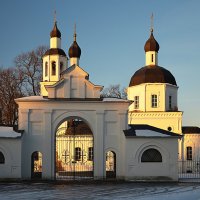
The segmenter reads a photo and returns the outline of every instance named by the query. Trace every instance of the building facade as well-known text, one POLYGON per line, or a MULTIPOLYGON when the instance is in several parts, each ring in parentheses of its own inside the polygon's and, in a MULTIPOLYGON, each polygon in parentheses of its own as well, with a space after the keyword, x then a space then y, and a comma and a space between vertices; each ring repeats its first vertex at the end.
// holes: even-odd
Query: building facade
MULTIPOLYGON (((131 79, 128 89, 128 100, 112 98, 102 98, 100 94, 103 86, 93 84, 89 79, 89 74, 80 65, 81 48, 78 46, 76 31, 74 34, 74 40, 68 52, 69 60, 61 46, 61 34, 55 21, 53 29, 50 34, 50 48, 45 54, 43 58, 43 79, 41 82, 41 96, 32 96, 16 99, 19 109, 19 129, 24 131, 20 137, 19 142, 15 139, 18 150, 14 150, 18 157, 17 162, 21 173, 17 175, 23 179, 42 178, 42 179, 55 180, 84 179, 89 178, 102 180, 108 178, 128 180, 159 180, 178 181, 178 168, 177 164, 178 156, 178 141, 181 137, 182 113, 178 111, 177 100, 177 92, 178 88, 175 79, 171 73, 165 69, 157 65, 159 45, 154 38, 152 30, 150 37, 145 46, 146 58, 146 66, 137 71, 131 79)), ((10 163, 8 169, 12 168, 14 165, 10 163)), ((6 151, 1 150, 6 156, 6 151)), ((4 166, 0 164, 0 170, 4 166)), ((1 142, 4 143, 2 138, 1 142)))

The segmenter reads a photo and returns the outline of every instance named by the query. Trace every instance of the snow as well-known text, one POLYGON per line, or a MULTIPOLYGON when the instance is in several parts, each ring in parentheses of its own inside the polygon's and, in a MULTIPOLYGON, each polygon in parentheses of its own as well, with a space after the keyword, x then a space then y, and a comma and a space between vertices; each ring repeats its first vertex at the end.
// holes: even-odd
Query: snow
POLYGON ((21 101, 28 101, 26 100, 31 101, 35 101, 48 100, 48 99, 42 97, 44 96, 27 96, 29 97, 24 97, 16 99, 18 102, 18 100, 21 101))
POLYGON ((162 133, 150 130, 136 130, 136 136, 146 136, 144 137, 148 136, 147 137, 151 136, 150 137, 152 136, 155 137, 153 136, 158 137, 169 137, 169 135, 163 134, 162 133))
POLYGON ((9 138, 16 138, 21 136, 21 133, 18 133, 13 130, 13 127, 10 127, 0 126, 0 137, 9 138))
POLYGON ((128 102, 128 100, 116 98, 104 98, 103 101, 106 102, 111 102, 109 101, 114 102, 128 102))
POLYGON ((79 199, 83 200, 87 199, 104 200, 112 199, 119 200, 123 199, 128 200, 180 200, 185 200, 192 199, 196 200, 200 199, 200 185, 196 183, 152 183, 116 182, 84 182, 71 183, 71 185, 69 181, 67 184, 61 182, 57 184, 55 183, 36 183, 32 182, 26 183, 1 183, 0 192, 0 200, 11 200, 9 199, 21 200, 30 199, 28 200, 39 199, 79 199))

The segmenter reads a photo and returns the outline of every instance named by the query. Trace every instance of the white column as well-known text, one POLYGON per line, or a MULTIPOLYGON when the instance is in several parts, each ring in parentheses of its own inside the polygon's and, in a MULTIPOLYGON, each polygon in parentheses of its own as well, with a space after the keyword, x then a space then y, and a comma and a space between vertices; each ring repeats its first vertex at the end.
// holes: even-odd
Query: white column
POLYGON ((54 177, 54 151, 53 134, 55 133, 52 133, 52 110, 50 109, 48 110, 44 110, 44 114, 43 118, 44 124, 43 122, 44 138, 44 142, 42 158, 42 178, 45 179, 53 179, 54 177))
POLYGON ((128 113, 124 111, 118 111, 118 115, 119 131, 120 138, 119 147, 119 154, 117 159, 116 160, 116 172, 117 178, 122 179, 125 177, 125 170, 126 156, 125 139, 125 137, 123 131, 127 129, 128 121, 128 117, 127 119, 128 113))
POLYGON ((105 165, 105 160, 104 139, 105 135, 104 126, 104 111, 102 110, 100 110, 96 112, 96 132, 94 135, 94 179, 102 179, 106 176, 105 165))
POLYGON ((24 132, 22 136, 22 146, 21 151, 22 153, 21 164, 22 162, 21 169, 22 178, 29 179, 31 178, 31 154, 29 146, 29 127, 29 109, 20 109, 19 129, 22 130, 24 130, 24 132))

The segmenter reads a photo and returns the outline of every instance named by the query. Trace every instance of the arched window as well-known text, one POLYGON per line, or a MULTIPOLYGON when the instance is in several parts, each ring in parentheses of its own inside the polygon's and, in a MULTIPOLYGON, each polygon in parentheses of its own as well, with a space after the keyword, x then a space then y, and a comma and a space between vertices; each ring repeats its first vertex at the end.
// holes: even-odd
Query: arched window
POLYGON ((162 162, 162 157, 161 153, 157 150, 153 148, 152 148, 145 150, 142 155, 141 160, 141 162, 162 162))
POLYGON ((45 62, 45 76, 48 76, 48 62, 45 62))
POLYGON ((63 70, 63 62, 60 62, 60 74, 63 70))
POLYGON ((191 146, 187 146, 187 160, 192 160, 192 147, 191 146))
POLYGON ((54 60, 52 63, 52 75, 56 75, 56 62, 54 60))
POLYGON ((5 162, 5 158, 2 152, 0 152, 0 164, 4 164, 5 162))

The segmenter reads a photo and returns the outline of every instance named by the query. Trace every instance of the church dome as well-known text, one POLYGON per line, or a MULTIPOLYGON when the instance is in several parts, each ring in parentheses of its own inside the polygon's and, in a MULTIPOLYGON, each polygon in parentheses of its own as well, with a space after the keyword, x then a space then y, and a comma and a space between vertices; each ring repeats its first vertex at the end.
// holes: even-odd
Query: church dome
POLYGON ((54 25, 54 27, 50 34, 51 39, 53 37, 61 38, 61 33, 57 27, 57 22, 55 22, 54 25))
POLYGON ((145 52, 152 51, 158 52, 159 50, 159 45, 157 41, 155 39, 153 35, 153 31, 151 31, 151 34, 149 38, 146 42, 144 48, 145 52))
POLYGON ((153 66, 146 66, 141 68, 137 71, 135 73, 132 77, 130 81, 129 87, 137 85, 144 83, 166 83, 171 84, 177 86, 176 81, 174 77, 171 73, 171 72, 162 67, 155 65, 153 66))
POLYGON ((75 58, 80 58, 81 54, 81 49, 76 41, 75 40, 69 49, 68 53, 70 58, 77 57, 75 58))

